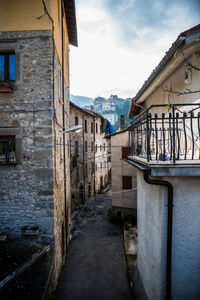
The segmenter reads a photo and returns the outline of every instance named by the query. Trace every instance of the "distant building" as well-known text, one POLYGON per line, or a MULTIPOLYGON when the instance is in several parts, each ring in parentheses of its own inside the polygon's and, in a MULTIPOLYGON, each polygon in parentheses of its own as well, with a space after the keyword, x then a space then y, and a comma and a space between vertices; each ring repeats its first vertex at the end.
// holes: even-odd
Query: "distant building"
POLYGON ((70 137, 71 175, 71 189, 72 209, 76 209, 79 205, 83 205, 101 189, 108 183, 108 177, 110 169, 110 163, 108 160, 109 154, 108 141, 104 139, 105 133, 107 133, 107 129, 104 125, 106 122, 105 118, 98 114, 90 110, 81 108, 70 101, 70 127, 76 125, 82 125, 82 132, 78 133, 72 133, 70 137))
POLYGON ((110 114, 104 113, 103 112, 103 116, 108 120, 109 120, 109 122, 113 125, 114 125, 118 122, 119 118, 117 114, 113 114, 109 113, 110 114))
POLYGON ((102 109, 103 113, 105 111, 115 111, 116 109, 115 102, 113 101, 104 100, 103 102, 102 100, 102 109))
POLYGON ((111 152, 111 158, 112 190, 112 209, 113 213, 123 219, 130 215, 136 217, 137 213, 137 172, 133 173, 133 167, 123 159, 127 159, 129 152, 129 132, 126 128, 117 132, 106 136, 106 139, 110 140, 111 152))

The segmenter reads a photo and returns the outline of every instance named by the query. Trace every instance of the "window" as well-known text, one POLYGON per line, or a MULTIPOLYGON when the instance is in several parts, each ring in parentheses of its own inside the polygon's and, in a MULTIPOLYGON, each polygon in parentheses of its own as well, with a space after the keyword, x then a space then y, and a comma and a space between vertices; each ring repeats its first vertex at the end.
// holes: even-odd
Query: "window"
POLYGON ((60 164, 61 164, 63 160, 62 157, 62 138, 60 138, 60 164))
POLYGON ((100 151, 102 151, 102 146, 100 144, 100 151))
POLYGON ((91 133, 93 133, 93 129, 94 125, 93 127, 93 122, 91 122, 91 133))
POLYGON ((93 162, 91 162, 91 174, 94 174, 95 170, 95 163, 93 162))
POLYGON ((76 182, 78 182, 80 178, 79 175, 79 167, 77 165, 76 170, 76 182))
POLYGON ((100 134, 102 134, 102 125, 100 125, 100 134))
POLYGON ((85 175, 84 173, 85 177, 88 177, 88 166, 86 162, 85 166, 84 170, 85 169, 84 171, 85 175))
POLYGON ((95 152, 97 152, 97 146, 98 148, 97 143, 95 147, 95 152))
POLYGON ((79 152, 78 145, 78 141, 75 141, 75 153, 78 153, 79 152))
POLYGON ((13 52, 9 52, 5 53, 0 53, 0 81, 15 81, 15 53, 13 52))
POLYGON ((85 132, 87 132, 87 120, 85 120, 85 132))
POLYGON ((104 144, 104 152, 106 148, 105 146, 105 142, 104 144))
POLYGON ((98 133, 98 124, 96 122, 96 133, 98 133))
POLYGON ((85 152, 88 152, 88 143, 89 142, 85 141, 85 152))
POLYGON ((75 116, 75 125, 78 125, 78 116, 75 116))
POLYGON ((102 167, 103 163, 101 161, 100 163, 100 169, 102 169, 102 167))
POLYGON ((0 136, 0 163, 1 165, 16 164, 16 141, 15 136, 0 136))
POLYGON ((91 142, 91 150, 93 153, 94 149, 94 142, 91 142))
POLYGON ((132 189, 132 177, 130 176, 123 176, 122 179, 122 188, 125 189, 132 189))
POLYGON ((124 159, 128 158, 129 154, 129 147, 122 147, 122 159, 124 159))

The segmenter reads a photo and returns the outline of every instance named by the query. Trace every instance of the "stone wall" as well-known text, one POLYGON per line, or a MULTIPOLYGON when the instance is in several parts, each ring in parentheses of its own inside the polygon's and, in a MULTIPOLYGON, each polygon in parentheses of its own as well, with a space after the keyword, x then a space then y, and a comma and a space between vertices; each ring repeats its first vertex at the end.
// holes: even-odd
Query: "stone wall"
POLYGON ((48 32, 29 32, 25 33, 1 33, 0 39, 15 39, 0 44, 0 51, 10 50, 14 50, 16 55, 16 79, 13 85, 13 91, 9 93, 0 93, 0 135, 15 135, 19 145, 17 146, 18 163, 14 166, 0 166, 1 170, 0 183, 1 188, 0 193, 0 206, 1 230, 9 232, 10 235, 20 235, 22 226, 38 226, 41 230, 40 237, 48 241, 53 239, 54 207, 53 194, 52 131, 51 79, 51 39, 48 32))
MULTIPOLYGON (((65 134, 65 151, 63 147, 62 120, 63 113, 62 94, 62 74, 61 65, 56 52, 53 47, 51 33, 47 31, 36 32, 13 32, 0 34, 0 51, 14 50, 16 57, 16 80, 12 85, 13 90, 8 93, 0 93, 0 135, 14 135, 16 139, 17 165, 0 165, 1 174, 0 179, 0 231, 6 231, 12 236, 21 237, 21 228, 25 226, 38 226, 40 230, 38 241, 52 244, 52 252, 54 259, 53 269, 51 280, 55 287, 60 270, 66 255, 66 249, 69 241, 70 221, 70 210, 69 146, 69 135, 65 134), (64 196, 64 150, 66 158, 66 200, 64 196)), ((68 83, 64 83, 65 127, 69 127, 69 90, 68 83)), ((64 59, 69 59, 67 54, 64 59)))

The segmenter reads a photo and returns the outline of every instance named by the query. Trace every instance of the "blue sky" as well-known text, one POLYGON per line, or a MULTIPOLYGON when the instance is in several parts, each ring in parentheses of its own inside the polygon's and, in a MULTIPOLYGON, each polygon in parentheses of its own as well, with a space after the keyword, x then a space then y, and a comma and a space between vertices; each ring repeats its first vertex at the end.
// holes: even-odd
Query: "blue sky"
POLYGON ((180 33, 200 23, 200 2, 196 0, 176 0, 172 1, 161 0, 84 0, 76 0, 77 22, 79 48, 70 47, 70 75, 71 93, 75 95, 80 95, 92 97, 102 96, 107 98, 111 94, 117 94, 122 97, 133 97, 170 47, 180 33))

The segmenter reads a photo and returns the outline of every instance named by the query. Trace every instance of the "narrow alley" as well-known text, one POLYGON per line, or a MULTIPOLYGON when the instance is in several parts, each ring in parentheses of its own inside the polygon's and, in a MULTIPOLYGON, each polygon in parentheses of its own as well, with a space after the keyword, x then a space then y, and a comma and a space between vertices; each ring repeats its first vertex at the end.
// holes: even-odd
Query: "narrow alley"
POLYGON ((110 223, 107 217, 108 210, 111 206, 111 194, 110 191, 105 194, 96 195, 96 199, 92 200, 88 206, 76 213, 73 217, 74 229, 73 227, 74 237, 69 247, 68 260, 67 266, 63 270, 61 274, 57 289, 52 300, 62 300, 66 299, 71 300, 113 300, 127 300, 132 299, 132 293, 129 287, 126 274, 126 264, 123 245, 123 237, 121 228, 110 223))

